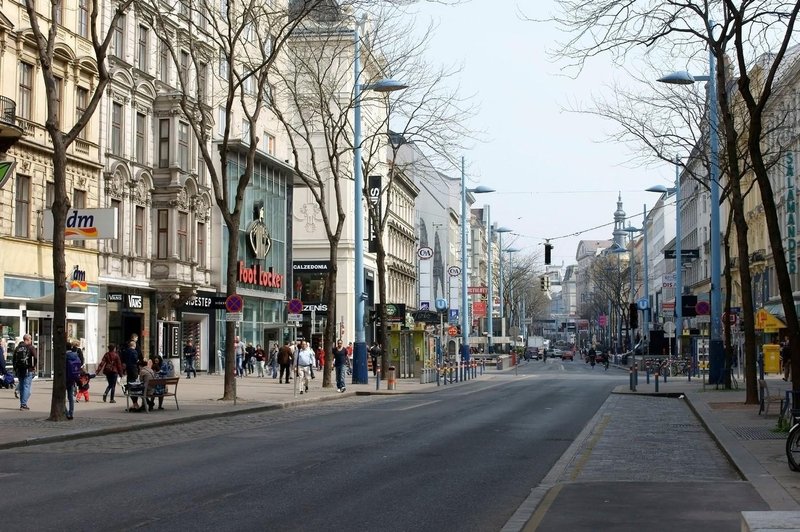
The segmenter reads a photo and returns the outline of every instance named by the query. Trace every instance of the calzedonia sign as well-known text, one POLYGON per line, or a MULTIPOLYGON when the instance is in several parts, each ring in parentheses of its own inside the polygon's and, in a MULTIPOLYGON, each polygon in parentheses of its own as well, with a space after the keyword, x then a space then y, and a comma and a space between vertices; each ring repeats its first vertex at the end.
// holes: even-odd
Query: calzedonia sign
POLYGON ((241 284, 247 284, 271 288, 281 288, 283 284, 284 275, 272 272, 272 270, 263 270, 259 264, 256 264, 251 267, 247 267, 244 261, 239 261, 238 266, 238 282, 241 284))

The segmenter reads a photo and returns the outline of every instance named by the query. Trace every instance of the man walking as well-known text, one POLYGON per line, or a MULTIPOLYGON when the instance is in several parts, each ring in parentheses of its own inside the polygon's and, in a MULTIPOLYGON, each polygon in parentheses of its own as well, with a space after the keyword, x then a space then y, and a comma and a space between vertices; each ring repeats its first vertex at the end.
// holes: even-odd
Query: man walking
POLYGON ((292 350, 288 341, 286 341, 284 345, 278 350, 277 360, 280 367, 279 379, 279 383, 284 383, 284 373, 285 375, 285 383, 289 384, 290 377, 290 373, 293 360, 293 355, 292 350))
POLYGON ((197 376, 196 371, 194 367, 195 358, 197 354, 197 350, 193 345, 192 339, 187 339, 186 344, 183 349, 183 353, 185 368, 187 379, 191 378, 190 374, 191 372, 196 379, 197 376))
POLYGON ((342 340, 340 339, 333 350, 333 359, 335 370, 337 390, 338 392, 342 393, 346 390, 344 376, 345 368, 348 362, 347 348, 346 350, 342 344, 342 340))
POLYGON ((782 364, 783 376, 783 381, 788 381, 791 371, 791 353, 789 345, 789 341, 788 337, 784 337, 784 341, 780 351, 780 359, 782 364))
POLYGON ((303 341, 301 344, 301 348, 297 354, 296 362, 298 385, 300 388, 300 394, 307 392, 312 369, 315 362, 315 357, 314 352, 309 346, 307 342, 303 341))
POLYGON ((31 393, 32 381, 36 371, 37 363, 37 353, 35 348, 32 344, 32 338, 30 334, 24 334, 22 342, 15 347, 13 358, 13 362, 14 370, 19 381, 20 410, 29 410, 28 403, 31 393))

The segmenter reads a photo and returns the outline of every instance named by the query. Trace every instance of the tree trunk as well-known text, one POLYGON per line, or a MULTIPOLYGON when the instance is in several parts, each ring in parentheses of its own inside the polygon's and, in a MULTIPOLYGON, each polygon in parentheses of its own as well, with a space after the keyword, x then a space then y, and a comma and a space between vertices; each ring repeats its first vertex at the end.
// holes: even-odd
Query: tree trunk
POLYGON ((337 285, 338 265, 337 260, 338 236, 331 241, 329 258, 330 266, 326 283, 325 299, 327 304, 327 314, 328 318, 324 329, 323 348, 326 354, 323 372, 323 379, 322 384, 323 388, 332 387, 333 349, 337 337, 336 328, 336 309, 337 285))
POLYGON ((383 380, 387 380, 390 354, 388 336, 387 309, 387 303, 386 254, 383 244, 382 231, 379 231, 376 237, 377 243, 376 255, 378 275, 378 284, 380 307, 380 314, 379 341, 381 345, 383 355, 381 358, 381 371, 380 375, 383 380))
MULTIPOLYGON (((53 217, 53 255, 52 259, 54 288, 53 295, 53 385, 49 421, 62 421, 66 419, 66 345, 67 341, 66 330, 67 309, 66 292, 65 226, 68 211, 71 206, 66 189, 66 147, 59 132, 54 128, 50 131, 53 144, 53 176, 56 193, 53 199, 52 211, 53 217)), ((40 371, 43 363, 40 357, 38 364, 40 371)), ((41 349, 38 356, 41 357, 41 349)))
MULTIPOLYGON (((238 251, 239 247, 238 230, 240 214, 237 208, 235 215, 224 216, 228 233, 226 289, 226 295, 230 296, 236 294, 238 283, 237 275, 238 269, 238 251)), ((230 401, 236 399, 236 365, 234 349, 234 344, 236 333, 236 322, 226 321, 224 390, 222 400, 230 401)), ((225 165, 224 157, 221 164, 225 165)))

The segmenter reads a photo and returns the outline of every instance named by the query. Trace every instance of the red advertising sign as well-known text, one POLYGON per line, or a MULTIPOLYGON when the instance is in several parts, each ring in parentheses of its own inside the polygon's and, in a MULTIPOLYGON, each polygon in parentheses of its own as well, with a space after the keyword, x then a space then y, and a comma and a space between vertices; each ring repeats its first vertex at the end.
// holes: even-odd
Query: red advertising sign
POLYGON ((487 314, 487 305, 485 301, 479 301, 477 302, 473 302, 472 307, 473 316, 478 317, 485 317, 487 314))
POLYGON ((477 294, 484 295, 488 293, 488 288, 484 286, 476 286, 474 287, 468 287, 467 291, 468 295, 477 294))

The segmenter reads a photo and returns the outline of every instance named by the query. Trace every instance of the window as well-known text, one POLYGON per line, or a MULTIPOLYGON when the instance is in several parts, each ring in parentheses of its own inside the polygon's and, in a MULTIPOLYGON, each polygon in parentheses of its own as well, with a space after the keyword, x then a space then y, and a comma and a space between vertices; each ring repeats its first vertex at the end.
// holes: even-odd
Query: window
POLYGON ((123 127, 122 119, 123 109, 122 104, 113 101, 112 105, 111 128, 112 128, 111 135, 111 153, 118 156, 122 156, 122 125, 123 127))
POLYGON ((249 145, 250 141, 250 123, 247 119, 243 119, 241 129, 241 139, 244 144, 249 145))
POLYGON ((30 177, 28 176, 17 174, 16 179, 15 206, 15 225, 14 234, 16 237, 29 238, 30 222, 30 177))
POLYGON ((180 168, 185 171, 190 171, 189 158, 189 127, 187 123, 183 122, 179 122, 178 129, 178 152, 180 168))
POLYGON ((219 70, 219 75, 223 80, 227 80, 229 74, 228 61, 224 51, 220 51, 219 70))
POLYGON ((207 91, 208 65, 205 63, 198 64, 197 94, 200 101, 204 101, 207 91))
POLYGON ((186 51, 180 51, 180 69, 181 81, 184 85, 188 83, 189 78, 190 58, 190 54, 186 51))
POLYGON ((179 12, 181 16, 188 17, 189 15, 189 9, 188 0, 180 0, 179 5, 179 12))
POLYGON ((196 256, 197 263, 199 267, 204 268, 206 264, 205 257, 206 252, 205 247, 206 232, 206 228, 205 223, 199 222, 197 224, 197 231, 196 238, 197 246, 196 250, 197 258, 196 256))
POLYGON ((63 79, 57 76, 54 76, 54 89, 55 111, 56 118, 60 125, 62 117, 61 111, 62 109, 63 84, 63 79))
POLYGON ((227 113, 225 107, 220 107, 218 113, 219 117, 218 126, 218 132, 220 136, 224 136, 227 123, 227 113))
POLYGON ((134 255, 142 258, 144 249, 144 236, 145 210, 143 206, 135 206, 134 227, 134 255))
POLYGON ((45 187, 45 209, 51 209, 53 204, 55 192, 55 182, 47 181, 45 187))
POLYGON ((85 38, 89 38, 89 0, 78 0, 79 5, 78 22, 78 29, 79 35, 85 38))
POLYGON ((169 155, 170 127, 170 119, 159 119, 159 142, 158 146, 159 154, 159 168, 168 168, 170 163, 169 155))
POLYGON ((120 200, 111 199, 111 208, 117 210, 117 230, 114 238, 110 240, 110 245, 112 253, 119 253, 121 241, 121 230, 122 224, 119 222, 122 218, 122 204, 120 200))
MULTIPOLYGON (((73 189, 72 207, 75 209, 84 209, 86 206, 86 191, 78 189, 73 189)), ((77 240, 72 242, 73 245, 77 247, 86 247, 86 243, 85 240, 77 240)))
MULTIPOLYGON (((88 89, 81 87, 77 87, 76 92, 76 121, 80 120, 84 113, 88 105, 89 97, 89 93, 88 89)), ((86 139, 88 127, 88 122, 83 129, 79 133, 79 138, 86 139)))
POLYGON ((149 28, 141 24, 138 29, 138 53, 139 69, 143 71, 147 71, 149 67, 149 28))
POLYGON ((169 211, 165 209, 159 209, 157 216, 157 259, 166 259, 168 256, 168 241, 169 219, 169 211))
POLYGON ((146 115, 142 113, 136 113, 136 145, 135 147, 136 161, 143 164, 145 163, 146 149, 145 143, 146 139, 145 130, 146 132, 146 115))
POLYGON ((160 45, 159 53, 160 69, 160 77, 161 81, 165 82, 169 82, 169 74, 171 57, 168 45, 162 42, 160 45))
POLYGON ((17 112, 20 117, 31 121, 33 81, 33 66, 27 63, 21 62, 19 66, 19 99, 17 108, 17 112))
POLYGON ((276 140, 274 136, 264 131, 263 146, 263 150, 270 155, 275 155, 275 147, 276 140))
POLYGON ((55 7, 55 12, 53 18, 54 23, 59 25, 63 25, 63 18, 64 2, 59 2, 55 7))
POLYGON ((126 21, 125 15, 121 15, 117 20, 117 22, 114 28, 113 43, 113 51, 116 56, 124 60, 124 36, 126 21))
POLYGON ((178 215, 177 242, 178 250, 177 248, 178 255, 178 259, 184 261, 188 260, 188 213, 183 212, 179 212, 178 215))
POLYGON ((243 89, 246 95, 250 95, 254 94, 255 90, 255 81, 256 83, 254 72, 250 71, 245 72, 245 77, 242 82, 243 89))

